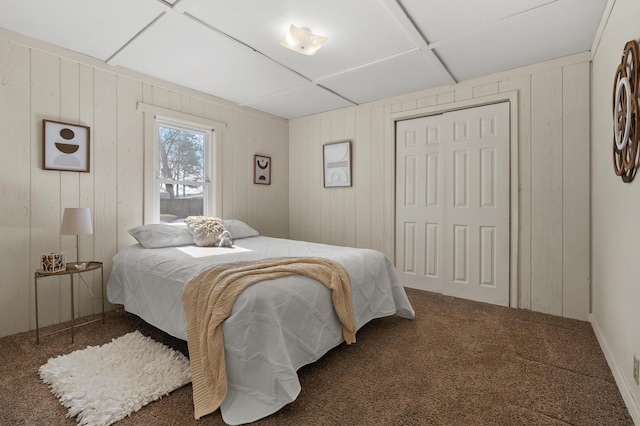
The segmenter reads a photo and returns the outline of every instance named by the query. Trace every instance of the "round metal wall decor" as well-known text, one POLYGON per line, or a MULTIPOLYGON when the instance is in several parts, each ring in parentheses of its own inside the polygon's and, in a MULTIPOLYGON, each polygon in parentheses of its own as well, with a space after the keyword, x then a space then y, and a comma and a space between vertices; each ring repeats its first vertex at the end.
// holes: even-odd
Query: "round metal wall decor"
POLYGON ((639 145, 640 131, 637 125, 640 112, 638 101, 639 67, 639 50, 638 43, 634 40, 630 40, 625 46, 621 61, 616 70, 613 91, 613 129, 614 133, 613 144, 613 161, 615 174, 621 177, 624 182, 630 182, 634 179, 640 155, 639 145))

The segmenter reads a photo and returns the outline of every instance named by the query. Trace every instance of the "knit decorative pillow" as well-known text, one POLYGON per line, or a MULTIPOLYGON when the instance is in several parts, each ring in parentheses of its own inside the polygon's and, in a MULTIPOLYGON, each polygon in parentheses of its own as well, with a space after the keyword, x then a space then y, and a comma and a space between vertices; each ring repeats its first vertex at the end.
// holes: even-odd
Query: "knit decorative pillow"
POLYGON ((193 238, 196 245, 202 247, 233 247, 233 242, 231 236, 224 226, 223 221, 220 219, 215 217, 197 216, 188 216, 185 220, 187 227, 193 238))

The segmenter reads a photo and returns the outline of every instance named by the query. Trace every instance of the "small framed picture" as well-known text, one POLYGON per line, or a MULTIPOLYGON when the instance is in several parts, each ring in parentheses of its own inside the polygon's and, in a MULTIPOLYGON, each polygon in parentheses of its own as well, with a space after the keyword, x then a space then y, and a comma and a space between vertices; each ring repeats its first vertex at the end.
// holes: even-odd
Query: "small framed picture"
POLYGON ((271 157, 262 155, 257 155, 257 153, 254 157, 254 184, 263 184, 270 185, 271 169, 271 157))
POLYGON ((351 186, 351 141, 344 141, 342 142, 330 143, 323 145, 323 157, 324 187, 347 187, 351 186))
POLYGON ((43 169, 48 170, 53 170, 86 172, 90 172, 90 129, 88 126, 76 125, 44 119, 43 122, 43 169))

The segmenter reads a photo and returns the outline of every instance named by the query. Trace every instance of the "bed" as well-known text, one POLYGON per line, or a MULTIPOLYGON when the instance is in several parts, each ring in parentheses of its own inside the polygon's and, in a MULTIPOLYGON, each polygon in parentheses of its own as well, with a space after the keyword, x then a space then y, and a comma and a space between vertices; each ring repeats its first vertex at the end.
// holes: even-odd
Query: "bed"
MULTIPOLYGON (((186 283, 207 268, 225 263, 287 257, 319 257, 333 260, 343 265, 350 276, 353 308, 357 329, 376 318, 392 315, 413 319, 415 314, 391 262, 381 253, 375 250, 350 248, 262 236, 241 221, 224 221, 234 240, 234 247, 199 247, 190 242, 185 234, 168 236, 160 243, 150 244, 157 232, 153 228, 144 236, 133 234, 141 243, 127 247, 116 254, 107 287, 108 300, 115 304, 122 304, 125 310, 140 317, 152 325, 180 339, 187 340, 187 327, 181 296, 186 283)), ((295 400, 301 389, 297 374, 299 368, 316 360, 343 342, 342 326, 332 306, 331 290, 306 277, 296 275, 261 282, 244 290, 236 300, 230 315, 222 325, 228 389, 220 408, 223 419, 229 425, 249 423, 269 415, 295 400)))

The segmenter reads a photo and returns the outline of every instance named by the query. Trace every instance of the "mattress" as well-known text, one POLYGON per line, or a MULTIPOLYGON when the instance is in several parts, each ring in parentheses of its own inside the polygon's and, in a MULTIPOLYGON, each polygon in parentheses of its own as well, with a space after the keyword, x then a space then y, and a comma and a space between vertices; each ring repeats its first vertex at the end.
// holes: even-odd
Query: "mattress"
MULTIPOLYGON (((342 326, 333 308, 330 291, 320 283, 302 276, 289 276, 259 283, 246 289, 237 299, 230 316, 223 324, 228 390, 227 395, 220 408, 223 419, 227 424, 242 424, 252 422, 269 415, 295 400, 301 389, 297 374, 298 368, 315 361, 331 349, 342 343, 342 326)), ((124 305, 125 309, 171 335, 186 341, 186 322, 181 297, 185 284, 205 268, 224 263, 279 257, 324 257, 341 263, 350 274, 354 315, 358 329, 373 319, 393 315, 414 319, 415 313, 391 263, 381 252, 260 236, 236 240, 233 248, 187 246, 147 249, 138 244, 125 248, 116 254, 107 287, 108 301, 124 305)))

